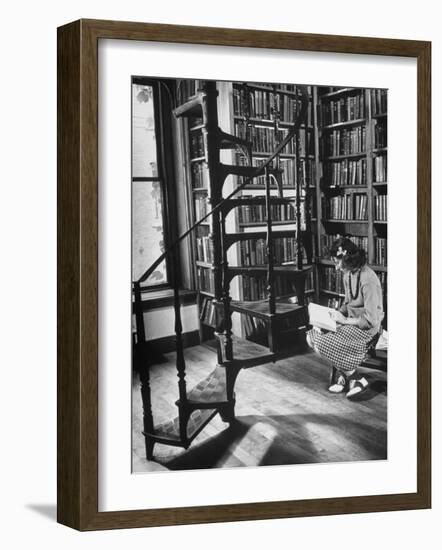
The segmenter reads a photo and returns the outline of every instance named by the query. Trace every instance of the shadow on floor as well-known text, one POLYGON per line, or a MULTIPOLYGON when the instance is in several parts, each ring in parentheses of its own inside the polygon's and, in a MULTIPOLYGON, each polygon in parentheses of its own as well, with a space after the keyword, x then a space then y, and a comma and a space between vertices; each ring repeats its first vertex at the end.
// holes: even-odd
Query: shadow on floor
POLYGON ((294 414, 273 416, 252 415, 238 417, 233 426, 168 460, 157 460, 171 470, 202 469, 231 466, 256 466, 302 464, 372 460, 382 460, 387 458, 387 430, 347 419, 345 430, 341 429, 342 418, 334 415, 314 414, 294 414), (235 457, 235 462, 231 461, 232 453, 235 457))
POLYGON ((51 520, 56 521, 57 515, 57 509, 56 504, 26 504, 25 507, 30 510, 37 513, 42 516, 46 518, 51 520))

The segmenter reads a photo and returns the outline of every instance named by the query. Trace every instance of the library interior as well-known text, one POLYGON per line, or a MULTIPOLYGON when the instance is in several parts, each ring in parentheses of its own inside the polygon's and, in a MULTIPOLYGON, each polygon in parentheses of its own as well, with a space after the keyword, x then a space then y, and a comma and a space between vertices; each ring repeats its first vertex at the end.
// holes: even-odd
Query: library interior
POLYGON ((336 86, 170 79, 133 76, 131 84, 132 118, 132 325, 133 368, 132 407, 132 472, 387 460, 387 188, 387 89, 336 86), (314 324, 311 304, 319 305, 335 326, 328 330, 314 324), (377 310, 374 321, 370 307, 377 310))

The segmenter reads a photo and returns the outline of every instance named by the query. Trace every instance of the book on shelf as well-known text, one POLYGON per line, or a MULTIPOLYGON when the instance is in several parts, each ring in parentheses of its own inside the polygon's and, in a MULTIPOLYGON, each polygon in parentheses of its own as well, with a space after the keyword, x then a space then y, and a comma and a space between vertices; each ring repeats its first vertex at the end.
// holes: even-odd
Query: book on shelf
POLYGON ((347 96, 322 102, 321 109, 321 123, 324 125, 329 125, 351 121, 357 120, 365 118, 366 114, 365 95, 364 91, 360 91, 355 95, 347 96))
POLYGON ((205 153, 204 140, 203 136, 201 132, 190 132, 189 137, 190 154, 192 159, 197 158, 204 157, 205 153))
POLYGON ((347 186, 366 185, 366 158, 356 160, 344 159, 339 161, 329 162, 324 165, 324 178, 326 183, 326 187, 336 187, 347 186))
POLYGON ((387 90, 381 89, 370 89, 370 95, 372 114, 374 116, 382 115, 387 113, 387 90))
POLYGON ((374 128, 374 145, 375 149, 386 148, 387 146, 387 127, 386 120, 384 123, 383 121, 377 123, 374 128))
POLYGON ((214 276, 211 268, 207 268, 199 266, 197 268, 197 278, 198 288, 203 291, 213 294, 215 286, 214 285, 214 276))
POLYGON ((191 164, 191 169, 192 189, 209 189, 209 176, 207 166, 205 162, 195 162, 191 164))
POLYGON ((382 266, 387 266, 387 239, 379 237, 374 237, 374 264, 382 266))
POLYGON ((324 157, 334 157, 338 156, 362 153, 366 152, 366 126, 359 126, 349 129, 347 128, 331 131, 328 135, 324 136, 324 157))
POLYGON ((366 194, 352 193, 323 199, 323 208, 326 218, 332 220, 342 220, 365 221, 368 217, 367 204, 368 206, 368 199, 366 194))
MULTIPOLYGON (((326 257, 330 256, 330 250, 332 245, 335 240, 343 236, 339 234, 322 234, 320 238, 321 244, 322 257, 326 257)), ((368 253, 368 236, 361 236, 349 235, 345 235, 360 248, 364 250, 367 255, 368 253)))
POLYGON ((319 281, 320 283, 320 289, 338 294, 344 294, 345 291, 344 286, 343 273, 337 270, 332 266, 321 266, 319 281))
POLYGON ((212 299, 207 297, 202 300, 200 312, 200 319, 203 324, 210 326, 214 328, 216 327, 217 317, 217 311, 212 299))
MULTIPOLYGON (((265 223, 267 218, 266 204, 247 204, 238 208, 239 223, 254 223, 261 222, 265 223)), ((294 204, 282 204, 280 205, 271 205, 271 217, 272 221, 283 221, 292 222, 296 221, 296 214, 294 204)), ((247 195, 243 194, 241 198, 246 199, 253 198, 253 195, 247 195)))
POLYGON ((197 260, 207 263, 212 263, 214 258, 213 253, 213 245, 212 238, 209 236, 196 237, 197 260))
MULTIPOLYGON (((240 248, 240 263, 244 266, 259 266, 266 265, 268 261, 267 252, 267 245, 265 239, 257 239, 253 240, 247 240, 239 242, 240 248)), ((281 264, 285 262, 296 260, 297 250, 297 242, 296 238, 284 237, 283 238, 275 239, 273 243, 273 255, 275 264, 281 264)))
POLYGON ((387 156, 383 155, 378 155, 374 157, 373 162, 374 182, 378 183, 382 183, 387 181, 387 156))
POLYGON ((387 221, 387 196, 388 195, 384 194, 374 196, 374 212, 375 216, 374 216, 376 221, 387 221))

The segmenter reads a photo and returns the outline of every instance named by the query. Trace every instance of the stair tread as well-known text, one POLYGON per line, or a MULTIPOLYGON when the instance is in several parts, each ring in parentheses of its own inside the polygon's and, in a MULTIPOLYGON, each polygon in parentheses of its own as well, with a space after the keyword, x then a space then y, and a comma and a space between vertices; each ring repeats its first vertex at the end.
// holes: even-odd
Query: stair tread
MULTIPOLYGON (((250 301, 241 301, 231 300, 231 309, 263 318, 272 318, 269 309, 269 304, 268 300, 250 301)), ((304 310, 304 306, 287 302, 283 302, 277 301, 275 305, 275 317, 286 317, 296 312, 304 310)))
MULTIPOLYGON (((217 409, 198 409, 193 411, 187 425, 187 439, 192 440, 201 430, 217 413, 217 409)), ((179 416, 178 416, 155 427, 153 434, 147 434, 155 437, 174 442, 181 443, 179 423, 179 416)))
POLYGON ((214 403, 226 401, 226 378, 225 367, 217 366, 207 377, 199 382, 188 394, 188 400, 194 403, 214 403))
POLYGON ((193 117, 197 116, 201 113, 202 107, 202 98, 204 94, 199 93, 189 98, 186 102, 185 102, 177 107, 174 111, 175 117, 193 117))
MULTIPOLYGON (((268 269, 268 264, 263 265, 249 266, 227 266, 228 271, 233 272, 241 273, 254 272, 262 272, 266 273, 268 269)), ((310 267, 307 268, 297 269, 295 265, 291 264, 287 265, 278 264, 273 267, 274 272, 279 273, 301 274, 310 271, 310 267)))
MULTIPOLYGON (((254 231, 226 233, 226 240, 233 242, 238 240, 261 239, 266 239, 267 235, 267 230, 262 230, 260 231, 254 231)), ((273 227, 272 234, 272 239, 296 236, 296 229, 288 229, 280 230, 273 227)))

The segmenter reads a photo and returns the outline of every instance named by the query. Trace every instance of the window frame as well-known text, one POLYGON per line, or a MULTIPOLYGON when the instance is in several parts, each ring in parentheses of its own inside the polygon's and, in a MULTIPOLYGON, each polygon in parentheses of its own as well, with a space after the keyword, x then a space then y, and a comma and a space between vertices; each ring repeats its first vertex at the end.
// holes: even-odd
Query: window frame
MULTIPOLYGON (((170 143, 170 147, 165 147, 164 138, 167 124, 171 134, 171 125, 170 114, 163 104, 163 97, 160 91, 162 81, 142 76, 131 76, 131 99, 133 85, 151 86, 152 90, 156 145, 157 168, 158 176, 154 177, 133 176, 133 159, 131 167, 131 196, 133 196, 133 182, 160 182, 162 203, 163 237, 165 250, 177 238, 176 211, 176 205, 173 191, 175 186, 174 167, 173 143, 170 143), (165 167, 166 157, 171 169, 166 173, 165 167)), ((173 288, 173 274, 169 259, 166 255, 165 261, 167 281, 156 285, 149 285, 145 283, 141 286, 141 292, 148 300, 150 294, 153 299, 153 293, 173 288)), ((133 101, 131 105, 132 121, 133 119, 133 101)), ((131 129, 133 140, 133 125, 131 129)), ((133 235, 131 230, 131 240, 133 235)))

